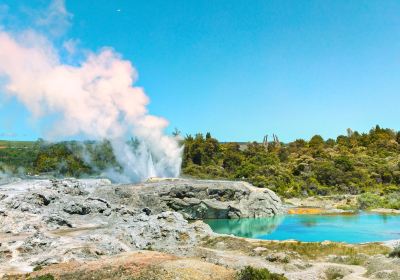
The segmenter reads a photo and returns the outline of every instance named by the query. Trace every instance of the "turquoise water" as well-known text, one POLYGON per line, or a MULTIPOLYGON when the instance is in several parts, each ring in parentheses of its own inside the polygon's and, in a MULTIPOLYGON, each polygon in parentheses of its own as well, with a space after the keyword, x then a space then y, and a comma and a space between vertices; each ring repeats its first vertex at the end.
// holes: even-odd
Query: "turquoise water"
POLYGON ((316 241, 323 241, 327 240, 339 242, 356 243, 382 241, 400 239, 400 215, 385 215, 366 213, 352 215, 285 215, 268 218, 226 219, 204 220, 210 225, 214 232, 226 234, 231 234, 242 237, 270 240, 283 240, 292 239, 309 242, 316 241))

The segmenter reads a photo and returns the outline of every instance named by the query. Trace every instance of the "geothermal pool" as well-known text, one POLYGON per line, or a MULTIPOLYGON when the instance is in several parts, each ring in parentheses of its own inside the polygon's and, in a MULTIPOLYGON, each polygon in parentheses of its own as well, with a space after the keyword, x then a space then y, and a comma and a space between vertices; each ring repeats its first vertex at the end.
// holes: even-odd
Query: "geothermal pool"
POLYGON ((400 239, 400 215, 387 215, 367 213, 362 213, 351 215, 284 215, 267 218, 228 219, 210 220, 204 220, 216 233, 231 234, 242 237, 269 240, 281 240, 294 239, 300 241, 312 242, 329 240, 338 242, 357 243, 392 240, 396 239, 400 239))

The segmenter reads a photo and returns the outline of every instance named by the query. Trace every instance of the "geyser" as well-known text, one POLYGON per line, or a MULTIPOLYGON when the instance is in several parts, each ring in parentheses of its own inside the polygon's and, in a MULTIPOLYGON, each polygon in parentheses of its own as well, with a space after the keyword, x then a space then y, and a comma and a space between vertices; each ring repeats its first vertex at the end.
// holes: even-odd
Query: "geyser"
POLYGON ((29 30, 17 33, 0 28, 0 79, 3 92, 16 98, 30 110, 35 118, 50 117, 55 122, 46 132, 46 137, 52 140, 56 140, 83 136, 89 139, 100 140, 107 139, 111 141, 115 156, 124 169, 123 174, 118 174, 110 169, 107 174, 117 181, 124 182, 140 181, 150 177, 177 177, 180 171, 182 148, 174 137, 166 135, 164 131, 168 124, 167 120, 149 114, 146 107, 149 101, 142 88, 132 86, 138 77, 136 71, 130 62, 124 59, 111 48, 105 48, 96 53, 84 50, 85 57, 72 65, 63 62, 59 49, 44 35, 33 30, 29 30), (139 144, 135 150, 126 144, 125 139, 132 135, 136 136, 139 144))

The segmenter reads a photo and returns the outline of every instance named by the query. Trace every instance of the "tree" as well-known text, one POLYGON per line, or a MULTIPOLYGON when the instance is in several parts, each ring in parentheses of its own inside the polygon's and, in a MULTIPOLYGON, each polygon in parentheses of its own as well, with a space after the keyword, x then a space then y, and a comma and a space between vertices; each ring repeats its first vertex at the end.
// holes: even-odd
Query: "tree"
POLYGON ((179 129, 175 127, 173 132, 172 133, 173 136, 176 137, 180 136, 181 135, 181 131, 177 130, 179 129))
POLYGON ((335 146, 336 142, 334 139, 330 138, 326 140, 325 144, 329 147, 331 147, 331 148, 335 146))
POLYGON ((319 135, 315 135, 310 139, 309 144, 309 146, 314 149, 319 149, 323 147, 324 143, 324 142, 323 138, 319 135))

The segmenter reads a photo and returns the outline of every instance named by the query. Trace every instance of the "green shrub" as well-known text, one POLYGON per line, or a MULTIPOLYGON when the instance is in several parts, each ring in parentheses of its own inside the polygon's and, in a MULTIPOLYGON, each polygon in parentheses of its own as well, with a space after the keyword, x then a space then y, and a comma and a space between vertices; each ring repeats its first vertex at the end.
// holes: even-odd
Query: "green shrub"
POLYGON ((385 206, 388 206, 384 208, 396 209, 400 209, 400 194, 398 193, 390 193, 392 194, 388 194, 385 198, 386 201, 385 206))
POLYGON ((238 275, 237 279, 240 280, 287 280, 287 278, 281 274, 271 273, 268 269, 264 268, 256 268, 249 266, 247 266, 238 273, 238 275))
POLYGON ((326 279, 329 280, 336 280, 344 278, 345 275, 344 274, 340 269, 331 267, 333 268, 328 268, 325 272, 326 279))
POLYGON ((393 249, 393 251, 389 253, 389 257, 394 258, 400 258, 400 246, 397 246, 397 247, 393 249))
POLYGON ((365 194, 361 194, 358 198, 358 205, 360 209, 365 209, 378 208, 382 206, 383 202, 382 198, 378 195, 370 193, 363 193, 365 194))
POLYGON ((33 270, 34 271, 38 271, 44 268, 40 265, 38 265, 34 267, 33 270))

